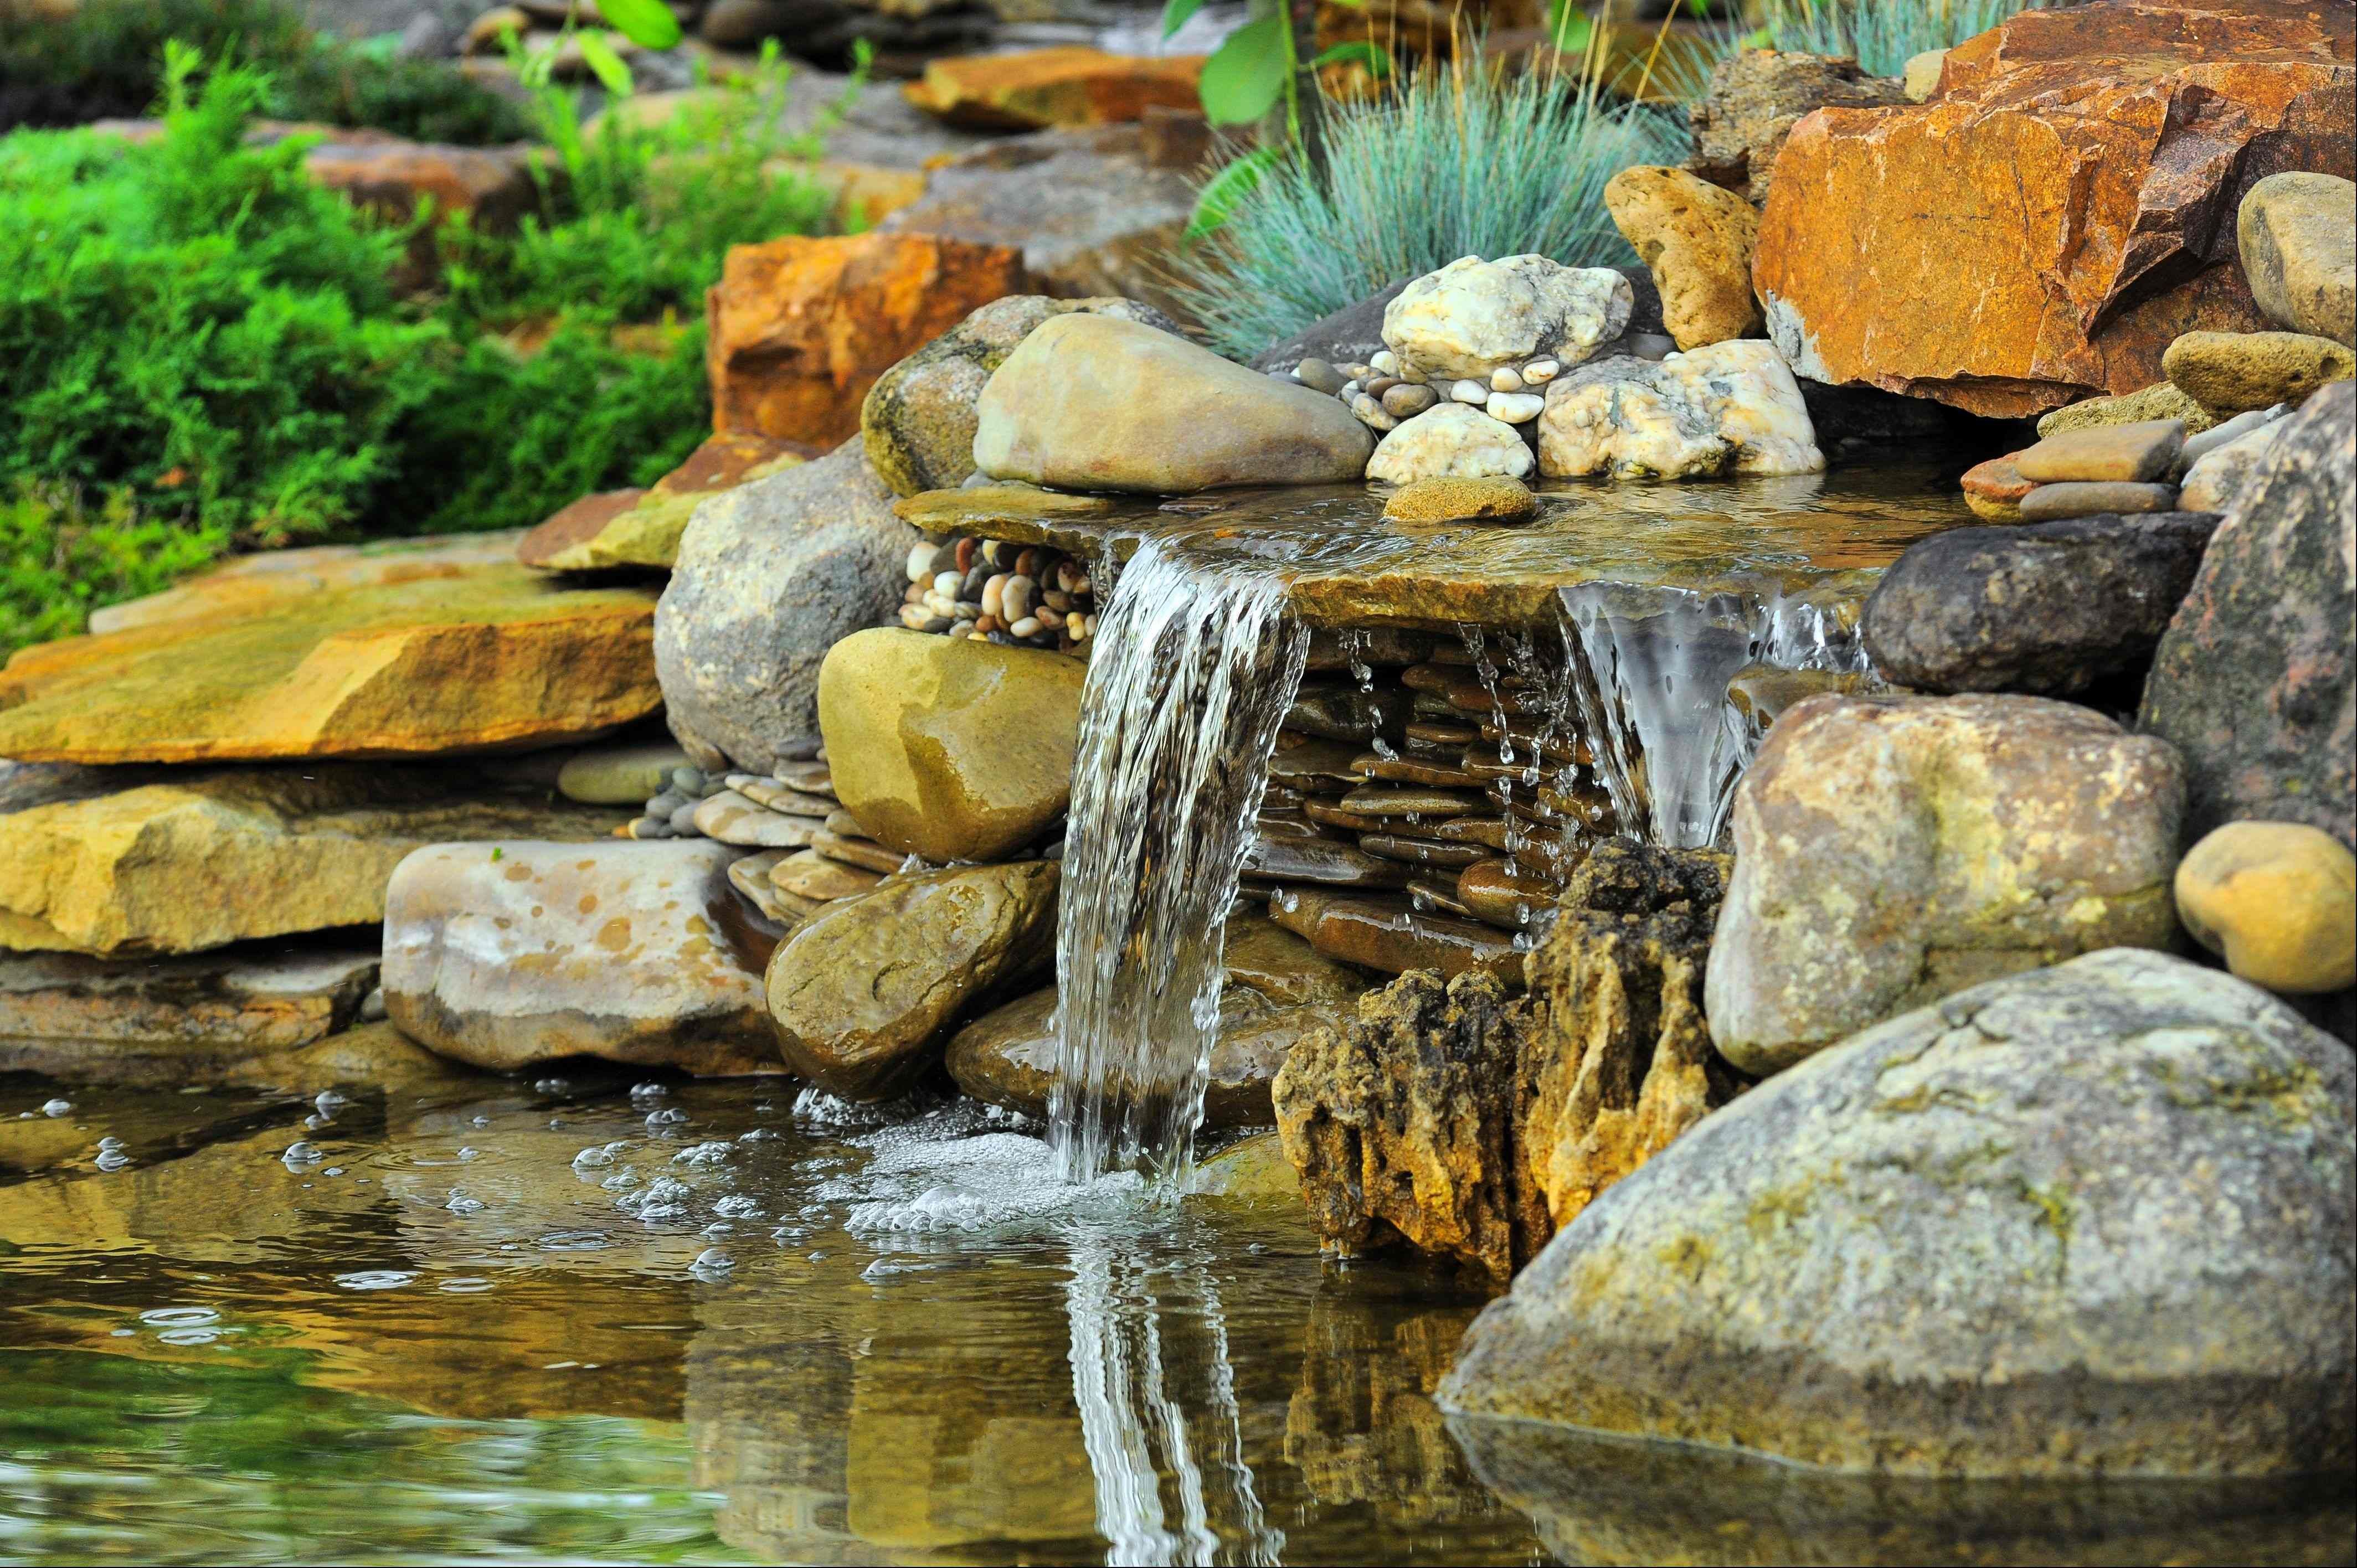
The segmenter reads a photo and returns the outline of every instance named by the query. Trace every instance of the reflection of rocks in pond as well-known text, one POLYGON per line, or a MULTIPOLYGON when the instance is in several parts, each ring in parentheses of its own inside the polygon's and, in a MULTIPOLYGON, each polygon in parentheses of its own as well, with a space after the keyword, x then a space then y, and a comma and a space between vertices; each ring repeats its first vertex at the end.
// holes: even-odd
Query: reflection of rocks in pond
POLYGON ((2322 1563, 2344 1552, 2357 1523, 2336 1480, 2196 1482, 2116 1477, 2090 1482, 1917 1480, 1811 1470, 1695 1446, 1646 1443, 1521 1423, 1454 1416, 1447 1426, 1479 1477, 1504 1501, 1530 1515, 1548 1552, 1564 1563, 1603 1564, 1700 1562, 1731 1564, 1822 1563, 1976 1565, 1990 1563, 2322 1563))
POLYGON ((1476 1309, 1470 1305, 1423 1313, 1390 1326, 1390 1334, 1365 1310, 1338 1308, 1332 1292, 1320 1290, 1306 1326, 1300 1378, 1286 1412, 1284 1456, 1300 1471, 1303 1484, 1321 1503, 1370 1505, 1387 1527, 1424 1525, 1492 1513, 1497 1505, 1465 1464, 1432 1395, 1476 1309))

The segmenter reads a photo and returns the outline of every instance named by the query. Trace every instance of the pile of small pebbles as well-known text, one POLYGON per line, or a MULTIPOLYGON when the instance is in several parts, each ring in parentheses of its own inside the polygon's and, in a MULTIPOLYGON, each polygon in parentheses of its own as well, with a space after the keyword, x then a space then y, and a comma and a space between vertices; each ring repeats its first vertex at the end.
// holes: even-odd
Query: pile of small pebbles
POLYGON ((1367 362, 1337 364, 1313 357, 1296 364, 1290 379, 1341 401, 1361 422, 1382 434, 1448 400, 1469 404, 1512 426, 1532 425, 1544 406, 1544 388, 1566 368, 1559 357, 1541 357, 1494 371, 1486 381, 1468 378, 1442 383, 1430 381, 1421 372, 1401 364, 1394 353, 1387 349, 1376 351, 1367 362))
POLYGON ((965 535, 941 543, 922 542, 912 548, 908 560, 909 585, 898 623, 912 630, 1051 650, 1085 658, 1098 623, 1097 603, 1088 566, 1059 551, 965 535))

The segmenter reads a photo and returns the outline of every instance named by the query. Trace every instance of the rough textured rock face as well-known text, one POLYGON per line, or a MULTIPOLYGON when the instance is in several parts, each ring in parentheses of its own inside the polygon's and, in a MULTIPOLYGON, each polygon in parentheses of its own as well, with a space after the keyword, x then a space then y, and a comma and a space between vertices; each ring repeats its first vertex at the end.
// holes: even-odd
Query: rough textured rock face
POLYGON ((1540 471, 1556 478, 1606 474, 1617 478, 1674 478, 1813 473, 1825 467, 1799 386, 1776 347, 1762 340, 1720 342, 1654 362, 1621 356, 1577 367, 1548 385, 1538 424, 1540 471))
POLYGON ((2169 885, 2177 861, 2185 784, 2175 749, 2127 732, 2091 710, 2033 697, 1974 695, 1936 699, 1819 697, 1797 704, 1780 718, 1738 790, 1733 819, 1737 865, 1709 961, 1706 1005, 1718 1049, 1741 1070, 1760 1076, 1781 1070, 1865 1027, 1978 983, 2112 946, 2168 949, 2177 938, 2169 885))
POLYGON ((1544 1200, 1517 1178, 1511 1148, 1528 1012, 1491 975, 1466 972, 1444 985, 1435 972, 1413 972, 1359 1000, 1356 1018, 1346 1026, 1311 1031, 1296 1045, 1273 1085, 1277 1121, 1288 1158, 1299 1173, 1312 1223, 1325 1245, 1352 1254, 1401 1239, 1422 1251, 1450 1255, 1503 1280, 1543 1245, 1548 1233, 1544 1200))
POLYGON ((1488 378, 1496 371, 1543 355, 1576 364, 1626 328, 1635 302, 1627 280, 1609 268, 1569 268, 1534 253, 1487 262, 1478 256, 1464 257, 1407 284, 1384 310, 1383 338, 1401 363, 1433 378, 1488 378))
POLYGON ((685 462, 646 489, 585 498, 528 532, 517 546, 517 558, 525 564, 553 571, 638 573, 673 565, 679 541, 698 505, 714 496, 819 456, 820 450, 805 444, 740 433, 715 435, 699 446, 685 462))
POLYGON ((1088 48, 1053 48, 1008 54, 942 59, 928 61, 922 79, 905 87, 909 102, 953 124, 979 129, 1024 132, 1049 128, 1076 128, 1139 120, 1150 106, 1190 113, 1199 109, 1198 86, 1205 60, 1201 56, 1140 57, 1114 55, 1088 48))
POLYGON ((1751 258, 1758 239, 1759 215, 1747 200, 1684 169, 1633 166, 1616 175, 1606 186, 1605 199, 1616 226, 1648 267, 1659 290, 1665 328, 1681 349, 1689 349, 1751 334, 1763 324, 1751 287, 1751 258))
POLYGON ((659 703, 650 655, 653 596, 640 587, 570 590, 508 564, 436 577, 259 600, 244 614, 228 608, 199 624, 178 619, 25 648, 0 672, 0 755, 25 761, 178 762, 413 756, 576 740, 650 714, 659 703))
POLYGON ((996 860, 1030 844, 1063 813, 1069 800, 1085 664, 1057 652, 877 628, 846 638, 829 651, 820 674, 819 715, 835 795, 868 836, 895 852, 939 863, 996 860))
POLYGON ((2129 516, 2112 514, 2017 527, 1958 529, 1918 542, 1884 573, 1867 602, 1860 630, 1878 670, 1895 684, 1933 693, 2007 692, 2065 697, 2121 678, 2140 678, 2171 618, 2191 585, 2219 518, 2211 513, 2167 512, 2129 516))
POLYGON ((922 537, 891 513, 891 498, 854 439, 818 460, 727 492, 701 508, 682 539, 677 561, 654 617, 654 661, 670 722, 747 769, 772 773, 818 735, 816 687, 826 651, 841 638, 890 618, 905 592, 907 553, 922 537))
POLYGON ((1689 166, 1698 177, 1758 204, 1767 200, 1778 155, 1800 118, 1824 107, 1873 108, 1903 102, 1900 82, 1864 74, 1855 59, 1747 48, 1735 52, 1715 68, 1705 97, 1689 111, 1696 145, 1689 166))
POLYGON ((1071 489, 1180 493, 1229 485, 1351 482, 1364 476, 1372 435, 1334 399, 1238 366, 1168 332, 1107 317, 1076 314, 1055 317, 1034 329, 994 374, 980 399, 975 465, 989 476, 1071 489))
POLYGON ((2288 403, 2298 404, 2324 385, 2357 374, 2357 352, 2330 338, 2297 332, 2196 333, 2176 339, 2163 354, 2163 367, 2171 382, 2219 417, 2288 403))
POLYGON ((257 613, 267 607, 335 589, 458 577, 512 560, 523 530, 472 535, 441 535, 384 540, 356 545, 317 546, 249 553, 173 588, 91 612, 90 632, 100 635, 227 612, 257 613))
POLYGON ((198 1081, 248 1058, 302 1048, 350 1026, 378 979, 377 952, 254 945, 194 957, 124 964, 70 954, 0 954, 0 1070, 53 1071, 74 1077, 198 1081))
POLYGON ((766 982, 769 1009, 787 1062, 793 1070, 846 1099, 888 1099, 934 1064, 956 1019, 1037 983, 1053 970, 1060 865, 1051 861, 933 871, 885 884, 870 893, 828 906, 804 921, 771 960, 766 982))
POLYGON ((1184 312, 1167 286, 1167 260, 1179 242, 1195 201, 1192 177, 1207 151, 1198 141, 1164 136, 1152 122, 1069 132, 1041 132, 985 145, 931 171, 922 199, 892 213, 879 227, 892 233, 937 234, 974 243, 1018 249, 1033 286, 1066 298, 1123 296, 1150 303, 1177 317, 1184 312))
POLYGON ((546 803, 546 791, 499 788, 472 768, 330 766, 291 770, 121 770, 31 769, 0 798, 0 948, 126 956, 199 951, 242 940, 374 923, 383 918, 385 881, 402 859, 422 845, 447 840, 523 837, 566 841, 600 840, 620 824, 627 813, 546 803))
POLYGON ((2309 172, 2285 172, 2259 180, 2244 199, 2236 219, 2239 252, 2255 299, 2270 318, 2285 326, 2357 347, 2357 183, 2346 177, 2309 172))
POLYGON ((857 434, 861 402, 878 375, 906 355, 953 327, 976 306, 1028 287, 1021 255, 1006 248, 920 233, 870 233, 853 237, 788 238, 730 249, 720 282, 710 290, 708 360, 716 429, 829 445, 857 434))
MULTIPOLYGON (((1272 1083, 1296 1041, 1314 1027, 1347 1027, 1354 1002, 1368 987, 1357 972, 1318 955, 1302 940, 1256 913, 1232 917, 1225 934, 1226 981, 1220 998, 1220 1025, 1210 1059, 1203 1126, 1213 1129, 1275 1125, 1272 1083)), ((1052 986, 996 1009, 960 1030, 948 1045, 943 1062, 966 1095, 1039 1117, 1047 1113, 1059 1047, 1055 1015, 1058 993, 1052 986)), ((1287 1197, 1296 1196, 1292 1172, 1280 1158, 1287 1197)))
POLYGON ((1382 437, 1365 468, 1368 480, 1404 485, 1439 480, 1519 479, 1530 474, 1537 464, 1531 449, 1514 427, 1467 404, 1449 401, 1405 421, 1382 437))
POLYGON ((1531 995, 1539 1011, 1526 1036, 1530 1056, 1521 1070, 1527 1101, 1517 1120, 1518 1160, 1544 1200, 1554 1230, 1570 1224, 1593 1200, 1736 1094, 1739 1079, 1714 1050, 1702 1008, 1706 961, 1730 864, 1722 854, 1669 850, 1616 840, 1598 846, 1572 878, 1555 925, 1526 962, 1531 995))
POLYGON ((737 852, 720 843, 667 843, 441 844, 421 849, 400 863, 386 891, 383 983, 389 1016, 403 1032, 433 1050, 479 1067, 506 1071, 575 1055, 717 1077, 779 1070, 761 1000, 760 975, 778 935, 749 916, 725 875, 737 852))
POLYGON ((2186 0, 2028 11, 1950 50, 1935 102, 1893 110, 1827 109, 1800 123, 1784 147, 1763 219, 1753 277, 1772 334, 1802 375, 1834 382, 1863 381, 1997 417, 2023 417, 2093 392, 2128 392, 2159 381, 2161 351, 2189 329, 2248 330, 2266 326, 2237 264, 2232 213, 2255 181, 2283 169, 2352 173, 2357 14, 2295 0, 2186 0))
POLYGON ((1589 1208, 1474 1326, 1439 1396, 1446 1408, 1759 1450, 1803 1463, 1923 1475, 2333 1474, 2352 1463, 2352 1060, 2348 1050, 2251 986, 2160 954, 2119 950, 1977 986, 1846 1042, 1714 1116, 1589 1208))
POLYGON ((2161 640, 2138 719, 2139 727, 2175 745, 2186 757, 2189 836, 2242 818, 2308 822, 2357 847, 2357 656, 2352 656, 2351 626, 2357 618, 2357 385, 2340 383, 2319 392, 2281 427, 2212 543, 2194 584, 2161 640))
POLYGON ((1075 311, 1111 316, 1177 334, 1178 325, 1151 306, 1115 297, 1059 301, 1044 295, 1015 295, 984 306, 953 328, 896 364, 877 380, 861 407, 862 436, 869 461, 885 482, 901 496, 959 486, 974 470, 974 446, 981 392, 994 371, 1033 328, 1056 315, 1075 311))

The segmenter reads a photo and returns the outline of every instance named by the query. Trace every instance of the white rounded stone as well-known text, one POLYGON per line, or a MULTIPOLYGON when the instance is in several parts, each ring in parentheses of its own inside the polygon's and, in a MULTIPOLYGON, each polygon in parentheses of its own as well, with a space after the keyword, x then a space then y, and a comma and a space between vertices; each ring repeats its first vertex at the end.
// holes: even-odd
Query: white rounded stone
POLYGON ((1484 404, 1491 392, 1484 381, 1469 378, 1456 381, 1450 388, 1449 396, 1453 401, 1479 407, 1484 404))
POLYGON ((1541 394, 1530 392, 1499 392, 1493 393, 1486 400, 1485 408, 1490 416, 1510 424, 1519 424, 1536 419, 1544 409, 1545 401, 1541 394))
POLYGON ((1523 254, 1488 263, 1478 256, 1464 257, 1410 283, 1385 308, 1382 336, 1396 363, 1433 376, 1488 378, 1492 371, 1540 357, 1578 362, 1625 328, 1635 301, 1629 279, 1609 268, 1567 268, 1540 254, 1523 254))
POLYGON ((1366 470, 1369 480, 1402 485, 1421 478, 1446 477, 1474 478, 1504 477, 1523 478, 1535 467, 1530 446, 1512 427, 1463 403, 1445 403, 1398 425, 1377 446, 1366 470))

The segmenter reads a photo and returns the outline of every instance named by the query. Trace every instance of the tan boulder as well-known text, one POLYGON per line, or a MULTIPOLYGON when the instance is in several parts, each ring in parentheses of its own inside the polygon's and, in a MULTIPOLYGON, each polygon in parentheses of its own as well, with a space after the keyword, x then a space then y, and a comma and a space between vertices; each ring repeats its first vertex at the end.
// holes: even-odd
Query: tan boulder
POLYGON ((1425 523, 1460 521, 1521 521, 1536 511, 1536 497, 1520 478, 1505 476, 1478 477, 1437 476, 1409 480, 1386 500, 1383 516, 1393 521, 1425 523))
POLYGON ((650 714, 660 703, 651 650, 655 594, 635 586, 572 591, 513 564, 377 586, 326 590, 258 605, 255 612, 172 621, 22 649, 0 672, 0 754, 21 760, 98 763, 380 757, 552 745, 587 737, 650 714))
POLYGON ((671 568, 675 561, 679 542, 696 507, 706 499, 819 456, 820 449, 803 443, 740 433, 716 435, 699 446, 683 464, 643 490, 620 491, 583 498, 525 534, 517 545, 516 557, 524 564, 547 570, 575 572, 671 568))
POLYGON ((2233 974, 2281 993, 2328 993, 2357 984, 2357 856, 2330 833, 2303 823, 2244 821, 2226 823, 2205 835, 2181 861, 2173 882, 2177 910, 2186 928, 2202 946, 2223 958, 2233 974))
POLYGON ((1756 333, 1763 323, 1751 286, 1751 261, 1759 232, 1759 213, 1745 199, 1684 169, 1637 166, 1619 172, 1605 187, 1605 201, 1615 224, 1650 271, 1660 294, 1664 328, 1682 350, 1756 333))
POLYGON ((762 1005, 760 977, 778 936, 748 915, 726 875, 736 852, 712 842, 559 843, 508 841, 430 845, 405 857, 390 879, 386 898, 383 986, 390 1018, 404 1034, 441 1054, 483 1068, 508 1071, 572 1055, 721 1076, 779 1071, 762 1005))
POLYGON ((974 308, 1002 295, 1025 292, 1028 281, 1019 252, 920 233, 870 233, 850 237, 788 238, 730 249, 720 281, 708 294, 708 361, 717 432, 753 434, 829 446, 858 433, 860 404, 877 378, 899 360, 956 325, 974 308))
POLYGON ((829 905, 806 918, 771 959, 765 983, 769 1010, 789 1067, 834 1093, 853 1100, 879 1100, 899 1092, 931 1065, 956 1021, 1053 972, 1060 864, 1034 862, 931 871, 880 886, 872 892, 829 905))
POLYGON ((1062 654, 888 628, 858 632, 834 645, 822 667, 818 686, 819 717, 836 796, 867 835, 888 849, 939 863, 999 859, 1028 844, 1064 812, 1069 798, 1085 665, 1062 654))
POLYGON ((2250 179, 2279 168, 2349 173, 2357 162, 2357 13, 2288 0, 2183 0, 2183 4, 2083 5, 2027 11, 1949 50, 1934 102, 1885 110, 1824 109, 1799 123, 1779 156, 1753 274, 1771 333, 1804 376, 1930 397, 1985 416, 2025 417, 2093 392, 2126 392, 2155 381, 2167 344, 2189 330, 2252 330, 2266 326, 2237 261, 2232 216, 2250 179))
POLYGON ((2302 403, 2321 386, 2357 376, 2357 351, 2330 338, 2294 332, 2191 333, 2178 338, 2163 354, 2163 369, 2172 383, 2215 414, 2222 415, 2302 403))
POLYGON ((2176 748, 2073 704, 2025 696, 1827 697, 1804 700, 1778 721, 1738 790, 1733 816, 1736 867, 1711 949, 1706 993, 1710 1029, 1720 1052, 1740 1070, 1761 1077, 1778 1071, 1874 1025, 1977 983, 2110 947, 2170 948, 2177 927, 2169 899, 2186 791, 2184 765, 2176 748))
POLYGON ((2058 409, 2039 418, 2036 428, 2042 439, 2075 431, 2168 420, 2180 421, 2188 436, 2202 433, 2217 424, 2217 417, 2172 383, 2163 381, 2127 394, 2086 399, 2058 409))
POLYGON ((1071 47, 931 59, 920 80, 903 87, 909 102, 955 124, 987 130, 1027 131, 1092 126, 1140 120, 1149 107, 1195 111, 1205 56, 1123 57, 1087 48, 1071 47))
POLYGON ((2244 199, 2237 216, 2237 248, 2255 299, 2273 321, 2300 332, 2320 335, 2357 348, 2357 183, 2342 175, 2287 170, 2257 181, 2244 199))
POLYGON ((629 812, 547 803, 547 791, 497 789, 476 771, 453 768, 328 766, 299 769, 196 771, 117 783, 106 774, 59 769, 56 783, 0 797, 0 948, 109 954, 193 952, 244 940, 371 924, 384 918, 386 880, 403 858, 424 844, 450 840, 518 837, 588 842, 608 836, 629 812))

